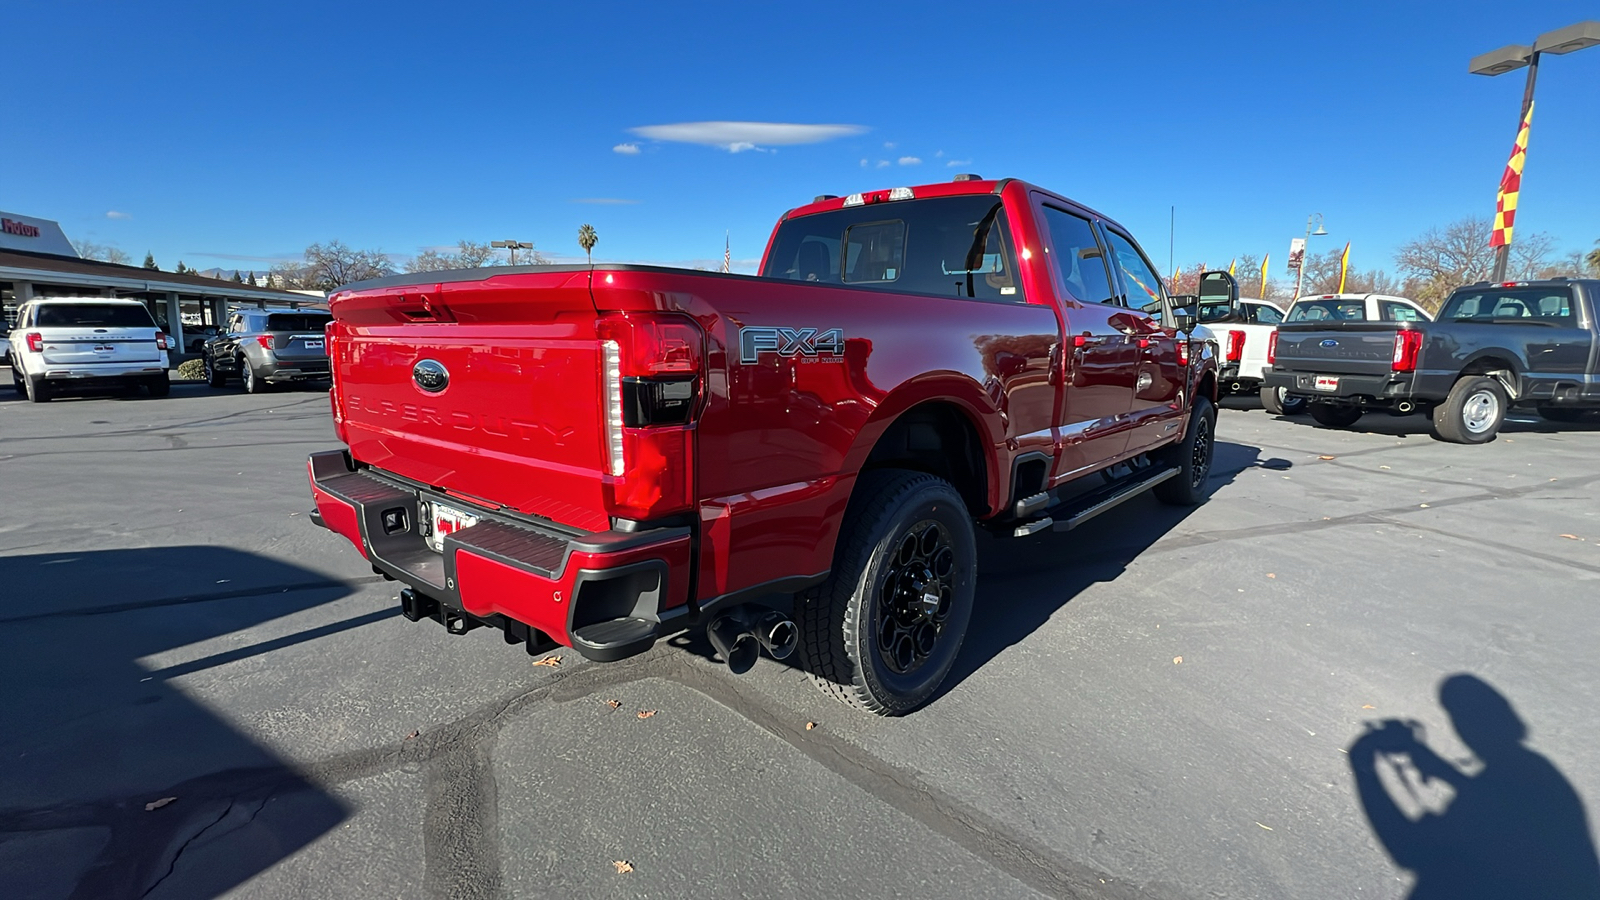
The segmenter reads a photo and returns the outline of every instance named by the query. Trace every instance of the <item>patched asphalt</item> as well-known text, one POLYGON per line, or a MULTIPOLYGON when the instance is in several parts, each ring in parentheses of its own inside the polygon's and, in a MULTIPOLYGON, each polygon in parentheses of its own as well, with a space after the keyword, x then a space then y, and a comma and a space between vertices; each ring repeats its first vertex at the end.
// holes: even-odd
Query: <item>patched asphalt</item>
MULTIPOLYGON (((486 628, 461 637, 398 617, 395 594, 344 540, 309 523, 304 456, 334 446, 325 393, 301 389, 256 396, 182 383, 165 399, 0 400, 0 672, 0 897, 1066 896, 1101 897, 1404 897, 1413 880, 1383 849, 1404 846, 1406 825, 1364 815, 1347 752, 1373 721, 1416 720, 1415 737, 1470 779, 1481 767, 1439 703, 1444 678, 1470 673, 1503 695, 1593 820, 1600 816, 1600 685, 1593 650, 1600 627, 1600 425, 1555 426, 1519 416, 1491 445, 1464 448, 1431 440, 1424 418, 1368 417, 1350 431, 1329 431, 1231 400, 1221 414, 1213 499, 1185 512, 1140 497, 1077 531, 1018 540, 981 537, 978 609, 954 677, 935 703, 901 720, 867 717, 823 698, 794 667, 764 659, 748 676, 732 677, 693 641, 606 666, 560 651, 560 665, 542 666, 486 628)), ((1451 814, 1449 793, 1426 783, 1412 790, 1462 841, 1409 859, 1426 874, 1492 830, 1451 814)), ((1532 790, 1494 826, 1538 830, 1553 801, 1532 790)), ((1384 775, 1398 796, 1405 772, 1384 775)))

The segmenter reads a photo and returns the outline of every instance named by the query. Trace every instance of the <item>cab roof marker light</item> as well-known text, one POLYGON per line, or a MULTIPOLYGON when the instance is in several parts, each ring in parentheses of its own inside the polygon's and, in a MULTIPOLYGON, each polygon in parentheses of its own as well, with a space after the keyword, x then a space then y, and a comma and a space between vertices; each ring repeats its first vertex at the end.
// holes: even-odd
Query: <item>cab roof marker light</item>
POLYGON ((912 188, 908 187, 897 187, 892 189, 889 193, 888 199, 891 201, 914 199, 914 194, 912 188))
POLYGON ((865 205, 865 200, 862 193, 854 193, 845 198, 842 206, 848 207, 865 205))

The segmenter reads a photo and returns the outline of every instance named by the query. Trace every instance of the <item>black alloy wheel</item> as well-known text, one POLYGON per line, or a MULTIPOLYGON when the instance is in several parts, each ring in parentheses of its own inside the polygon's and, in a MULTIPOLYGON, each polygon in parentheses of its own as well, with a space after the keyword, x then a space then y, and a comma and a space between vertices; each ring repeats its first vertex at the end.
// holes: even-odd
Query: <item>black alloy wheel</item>
POLYGON ((1152 454, 1158 461, 1178 469, 1178 474, 1156 485, 1153 491, 1158 500, 1170 505, 1192 506, 1202 502, 1208 497, 1210 470, 1213 460, 1215 437, 1216 408, 1207 397, 1197 397, 1190 413, 1189 423, 1183 439, 1152 454))
POLYGON ((977 560, 973 521, 962 497, 950 483, 934 475, 894 468, 864 471, 858 479, 838 537, 831 574, 825 582, 798 595, 795 606, 803 665, 819 688, 839 701, 883 716, 910 713, 932 698, 954 665, 973 610, 977 560))
POLYGON ((210 387, 216 388, 224 385, 226 378, 225 374, 217 370, 210 355, 207 354, 203 356, 203 366, 205 379, 210 387))
POLYGON ((924 520, 915 524, 902 538, 885 571, 877 605, 877 647, 884 664, 897 674, 910 674, 927 663, 949 618, 954 594, 955 554, 948 531, 937 521, 924 520))

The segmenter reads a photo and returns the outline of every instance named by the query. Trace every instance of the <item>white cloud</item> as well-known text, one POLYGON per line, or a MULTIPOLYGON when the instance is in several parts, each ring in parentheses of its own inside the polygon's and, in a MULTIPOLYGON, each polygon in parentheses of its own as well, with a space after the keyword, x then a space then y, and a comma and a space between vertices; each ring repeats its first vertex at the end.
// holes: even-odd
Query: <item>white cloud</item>
POLYGON ((120 211, 112 210, 106 212, 105 217, 109 219, 120 220, 132 219, 130 214, 120 211))
POLYGON ((818 143, 867 131, 865 126, 842 124, 811 124, 754 122, 708 121, 645 126, 630 129, 631 133, 650 140, 685 143, 716 147, 735 153, 750 150, 761 150, 767 147, 818 143))
POLYGON ((626 155, 638 155, 641 151, 639 144, 635 142, 626 142, 614 146, 612 150, 616 153, 626 155))
POLYGON ((973 160, 968 159, 966 160, 951 160, 946 163, 947 167, 957 167, 970 165, 973 160))
POLYGON ((903 156, 898 159, 898 165, 903 166, 909 166, 920 165, 922 161, 920 158, 912 156, 903 156))
POLYGON ((887 168, 892 164, 887 160, 879 160, 876 164, 876 168, 887 168))
POLYGON ((894 150, 898 145, 894 142, 885 142, 883 146, 888 150, 894 150))
POLYGON ((599 205, 632 205, 641 202, 635 199, 613 198, 602 198, 576 198, 569 201, 573 203, 599 205))
POLYGON ((934 155, 935 158, 942 158, 945 154, 943 150, 938 150, 934 155))
POLYGON ((865 158, 860 159, 860 166, 864 168, 869 166, 869 160, 865 158))

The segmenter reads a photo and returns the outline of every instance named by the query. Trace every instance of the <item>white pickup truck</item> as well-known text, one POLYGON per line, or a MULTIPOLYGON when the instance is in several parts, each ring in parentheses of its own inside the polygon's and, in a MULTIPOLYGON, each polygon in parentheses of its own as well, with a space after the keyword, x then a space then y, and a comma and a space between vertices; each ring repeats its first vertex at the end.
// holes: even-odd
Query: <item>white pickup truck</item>
POLYGON ((142 302, 126 299, 53 297, 31 300, 21 305, 9 338, 13 386, 35 403, 47 401, 61 388, 72 386, 146 386, 153 397, 166 396, 170 391, 168 341, 142 302))
MULTIPOLYGON (((1354 322, 1382 322, 1433 321, 1432 316, 1421 306, 1408 298, 1374 293, 1344 293, 1304 296, 1292 303, 1283 321, 1290 323, 1329 321, 1354 322)), ((1261 404, 1268 413, 1278 415, 1295 415, 1305 411, 1308 403, 1306 397, 1290 397, 1280 388, 1261 390, 1261 404)), ((1273 328, 1267 349, 1267 365, 1274 364, 1277 328, 1273 328)))
POLYGON ((1219 348, 1221 390, 1231 394, 1252 393, 1259 389, 1267 361, 1268 345, 1277 325, 1284 320, 1284 311, 1270 301, 1254 298, 1239 298, 1236 306, 1207 302, 1208 298, 1202 297, 1199 309, 1199 321, 1215 335, 1219 348))

